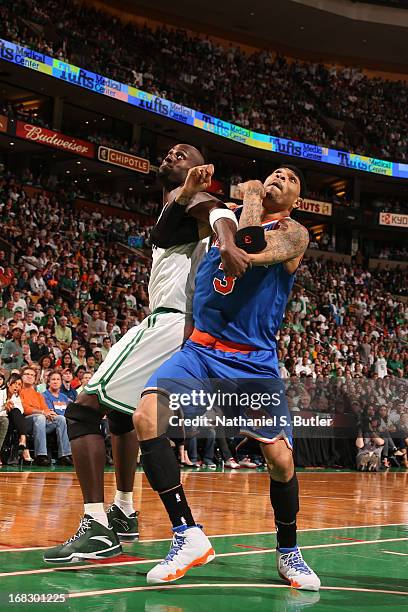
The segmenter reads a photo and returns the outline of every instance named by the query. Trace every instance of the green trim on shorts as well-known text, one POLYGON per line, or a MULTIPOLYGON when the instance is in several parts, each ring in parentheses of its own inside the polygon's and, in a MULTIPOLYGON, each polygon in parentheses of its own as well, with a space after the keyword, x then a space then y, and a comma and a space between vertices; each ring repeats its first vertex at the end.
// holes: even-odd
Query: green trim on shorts
POLYGON ((184 314, 183 311, 181 311, 178 309, 163 307, 159 307, 155 309, 154 310, 151 314, 151 315, 155 315, 165 313, 179 313, 184 314))
POLYGON ((101 404, 115 410, 128 414, 133 415, 136 406, 130 406, 124 403, 109 397, 106 390, 106 386, 125 360, 133 350, 140 342, 146 330, 151 329, 156 325, 159 315, 171 312, 180 313, 181 311, 175 309, 159 308, 153 311, 147 318, 147 327, 139 331, 136 335, 123 349, 116 360, 105 373, 103 377, 98 382, 86 385, 84 392, 91 395, 97 395, 101 404))

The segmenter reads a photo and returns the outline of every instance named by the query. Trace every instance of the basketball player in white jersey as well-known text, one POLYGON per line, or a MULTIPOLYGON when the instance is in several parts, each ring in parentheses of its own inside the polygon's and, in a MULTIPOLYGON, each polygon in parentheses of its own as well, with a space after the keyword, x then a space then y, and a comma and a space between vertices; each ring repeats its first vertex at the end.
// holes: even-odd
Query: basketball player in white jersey
POLYGON ((112 347, 103 363, 74 403, 70 404, 65 413, 74 462, 84 500, 84 514, 77 533, 64 543, 45 552, 44 561, 51 563, 63 563, 111 557, 121 553, 121 542, 131 542, 138 538, 137 514, 133 506, 133 488, 138 444, 132 421, 132 416, 146 382, 158 367, 179 349, 192 330, 192 301, 195 273, 207 246, 204 238, 215 231, 219 239, 224 269, 229 276, 241 276, 249 265, 249 256, 235 245, 236 220, 234 215, 221 201, 203 191, 209 187, 214 170, 212 165, 205 165, 201 153, 192 145, 178 144, 169 151, 159 168, 159 177, 163 185, 163 211, 151 235, 153 246, 153 261, 149 285, 150 314, 139 326, 132 328, 112 347), (104 505, 104 481, 105 447, 99 423, 107 413, 111 435, 117 487, 114 501, 105 513, 104 505))

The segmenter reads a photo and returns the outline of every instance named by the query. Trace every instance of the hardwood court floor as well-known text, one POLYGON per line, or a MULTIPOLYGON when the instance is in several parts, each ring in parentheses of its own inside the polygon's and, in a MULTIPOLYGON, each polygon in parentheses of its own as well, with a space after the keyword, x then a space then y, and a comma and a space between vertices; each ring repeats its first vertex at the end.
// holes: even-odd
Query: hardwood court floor
MULTIPOLYGON (((299 592, 288 588, 279 580, 274 564, 275 538, 269 500, 268 475, 264 472, 244 471, 232 472, 185 472, 183 482, 197 521, 204 524, 208 535, 212 535, 217 557, 211 564, 192 570, 182 581, 159 588, 146 586, 145 575, 155 561, 164 557, 169 547, 169 523, 161 506, 141 472, 136 473, 135 498, 141 511, 141 542, 125 546, 123 556, 100 562, 56 567, 42 563, 42 549, 59 543, 76 531, 82 508, 79 485, 71 469, 44 471, 34 468, 24 471, 3 468, 0 474, 1 495, 0 500, 0 603, 9 608, 35 608, 39 610, 74 610, 172 612, 185 612, 249 610, 297 611, 307 608, 325 611, 338 610, 408 610, 408 473, 400 471, 376 474, 321 470, 299 472, 301 492, 301 512, 299 516, 299 541, 306 559, 321 577, 323 587, 320 593, 299 592), (66 603, 11 604, 13 593, 67 595, 66 603)), ((106 501, 110 503, 115 489, 113 472, 106 472, 106 501)))

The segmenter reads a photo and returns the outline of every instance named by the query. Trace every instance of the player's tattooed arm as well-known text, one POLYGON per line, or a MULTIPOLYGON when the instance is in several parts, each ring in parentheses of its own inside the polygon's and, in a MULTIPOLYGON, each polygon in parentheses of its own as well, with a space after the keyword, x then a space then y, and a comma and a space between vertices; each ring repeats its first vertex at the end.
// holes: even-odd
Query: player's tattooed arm
POLYGON ((239 185, 243 196, 243 206, 239 223, 239 229, 255 226, 260 226, 262 223, 262 217, 264 212, 263 205, 263 200, 266 194, 263 184, 257 180, 251 180, 239 185))
POLYGON ((273 230, 264 232, 267 245, 264 250, 259 253, 251 254, 250 258, 252 265, 270 265, 282 262, 287 262, 302 257, 307 248, 309 241, 309 235, 306 228, 292 219, 285 219, 280 221, 278 227, 273 230))

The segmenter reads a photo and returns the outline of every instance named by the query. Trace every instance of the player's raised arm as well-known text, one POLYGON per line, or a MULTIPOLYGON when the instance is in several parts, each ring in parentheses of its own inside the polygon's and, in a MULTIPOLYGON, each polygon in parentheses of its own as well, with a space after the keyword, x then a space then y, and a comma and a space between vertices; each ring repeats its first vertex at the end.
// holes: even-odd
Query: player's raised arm
POLYGON ((252 265, 267 265, 290 261, 302 257, 307 248, 309 241, 309 235, 307 229, 292 219, 282 219, 279 223, 277 228, 271 231, 264 231, 266 246, 260 253, 250 254, 250 258, 252 265))
POLYGON ((227 275, 239 277, 245 272, 249 265, 249 257, 246 252, 238 248, 235 243, 235 236, 237 228, 237 221, 234 213, 219 200, 204 191, 209 188, 214 171, 214 166, 210 164, 190 168, 183 185, 173 193, 152 233, 152 241, 159 247, 166 248, 182 242, 193 242, 210 235, 214 230, 219 241, 221 255, 225 271, 227 275), (187 213, 194 222, 190 224, 180 223, 187 213))
POLYGON ((309 241, 309 237, 307 229, 289 217, 292 209, 298 205, 300 187, 297 183, 298 179, 292 171, 285 169, 278 169, 263 184, 259 181, 249 181, 241 185, 244 204, 239 223, 239 229, 236 236, 237 245, 245 249, 250 255, 251 265, 271 265, 282 262, 294 262, 295 266, 289 266, 288 271, 293 272, 307 248, 309 241), (276 221, 273 230, 263 230, 262 223, 276 221))

